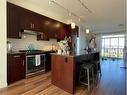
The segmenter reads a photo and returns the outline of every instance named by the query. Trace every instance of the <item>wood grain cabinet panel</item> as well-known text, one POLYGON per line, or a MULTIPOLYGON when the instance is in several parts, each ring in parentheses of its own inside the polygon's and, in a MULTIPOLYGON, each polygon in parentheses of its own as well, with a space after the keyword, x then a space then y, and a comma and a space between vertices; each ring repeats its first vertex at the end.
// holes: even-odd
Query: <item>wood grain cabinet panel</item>
POLYGON ((10 38, 21 38, 21 33, 20 22, 19 24, 20 20, 20 17, 21 15, 19 10, 21 9, 15 5, 11 4, 12 3, 7 3, 7 37, 10 38))
POLYGON ((57 86, 70 93, 71 93, 75 92, 72 90, 74 90, 73 88, 74 84, 73 86, 74 82, 73 80, 74 76, 73 74, 74 70, 74 66, 73 57, 68 57, 57 55, 52 55, 52 62, 51 67, 52 65, 52 72, 51 70, 52 74, 52 78, 51 76, 52 80, 52 83, 57 86))
POLYGON ((25 78, 26 63, 26 61, 25 54, 23 53, 21 54, 8 54, 7 57, 7 80, 8 84, 10 84, 14 82, 22 79, 25 78))
POLYGON ((69 26, 65 24, 56 20, 52 19, 47 17, 31 11, 27 9, 20 7, 11 3, 7 2, 7 32, 8 30, 7 35, 7 37, 10 38, 21 38, 21 34, 23 31, 24 30, 30 30, 38 32, 37 39, 38 40, 49 40, 49 38, 58 39, 58 40, 62 40, 66 37, 64 36, 71 36, 71 30, 67 29, 68 28, 64 26, 69 26))
POLYGON ((41 31, 40 20, 40 15, 28 10, 22 8, 21 14, 22 12, 21 19, 21 23, 20 21, 21 25, 21 28, 27 30, 40 31, 41 31))

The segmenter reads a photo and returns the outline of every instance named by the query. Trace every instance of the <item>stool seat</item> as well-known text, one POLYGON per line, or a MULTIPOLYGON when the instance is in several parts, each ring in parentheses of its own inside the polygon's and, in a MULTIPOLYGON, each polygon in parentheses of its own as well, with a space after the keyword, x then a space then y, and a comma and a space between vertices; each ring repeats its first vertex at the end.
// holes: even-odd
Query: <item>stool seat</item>
POLYGON ((85 63, 81 65, 81 68, 88 69, 92 68, 93 66, 93 64, 89 63, 85 63))

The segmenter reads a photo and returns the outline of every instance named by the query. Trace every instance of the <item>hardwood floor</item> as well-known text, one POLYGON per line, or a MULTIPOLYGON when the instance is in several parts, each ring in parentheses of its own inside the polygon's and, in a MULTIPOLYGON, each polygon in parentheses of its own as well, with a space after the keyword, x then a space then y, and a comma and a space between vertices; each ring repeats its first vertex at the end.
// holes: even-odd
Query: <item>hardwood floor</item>
MULTIPOLYGON (((123 64, 121 60, 111 61, 113 60, 106 60, 101 62, 102 66, 102 76, 100 80, 96 86, 95 84, 93 91, 90 93, 88 92, 86 87, 83 86, 77 87, 75 95, 126 95, 125 90, 126 92, 125 85, 125 69, 121 69, 120 67, 123 64)), ((51 76, 50 72, 48 73, 27 79, 22 80, 17 82, 13 84, 8 86, 8 87, 1 89, 0 90, 0 95, 70 95, 70 94, 55 86, 51 84, 51 76)))

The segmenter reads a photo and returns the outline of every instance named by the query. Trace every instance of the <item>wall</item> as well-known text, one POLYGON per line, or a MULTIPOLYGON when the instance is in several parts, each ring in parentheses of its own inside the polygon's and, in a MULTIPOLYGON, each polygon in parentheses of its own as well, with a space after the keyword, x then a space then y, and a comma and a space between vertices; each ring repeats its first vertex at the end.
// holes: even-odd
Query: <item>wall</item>
POLYGON ((28 47, 31 43, 32 45, 35 49, 44 50, 51 50, 52 48, 52 44, 55 45, 57 44, 57 41, 54 39, 50 39, 50 41, 39 41, 35 40, 37 39, 36 35, 32 35, 24 34, 22 38, 23 39, 12 39, 10 38, 7 40, 11 42, 13 46, 13 50, 16 51, 20 50, 24 50, 28 49, 28 47))
POLYGON ((1 0, 0 3, 0 88, 5 87, 7 84, 6 79, 7 81, 6 75, 7 77, 7 72, 6 65, 7 67, 6 58, 6 0, 1 0))

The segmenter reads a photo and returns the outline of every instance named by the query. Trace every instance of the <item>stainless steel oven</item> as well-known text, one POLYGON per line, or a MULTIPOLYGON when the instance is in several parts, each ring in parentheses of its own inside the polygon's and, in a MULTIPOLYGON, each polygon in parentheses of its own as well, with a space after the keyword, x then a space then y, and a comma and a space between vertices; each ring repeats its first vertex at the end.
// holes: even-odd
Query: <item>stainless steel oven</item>
POLYGON ((45 71, 45 68, 46 56, 45 54, 37 54, 33 55, 27 55, 26 58, 26 76, 36 73, 36 72, 45 71), (39 56, 39 58, 36 57, 39 56))

